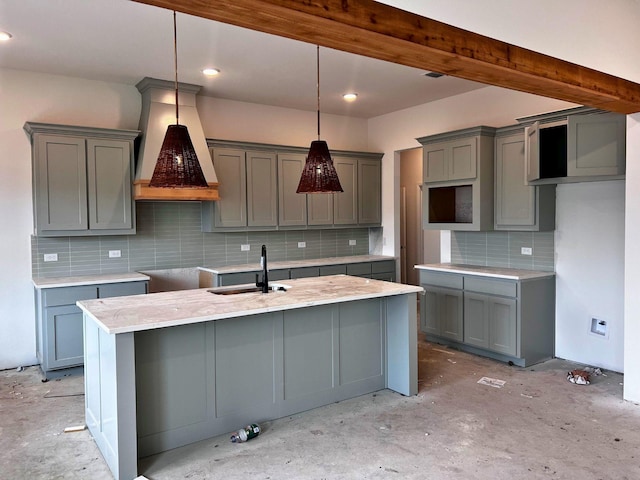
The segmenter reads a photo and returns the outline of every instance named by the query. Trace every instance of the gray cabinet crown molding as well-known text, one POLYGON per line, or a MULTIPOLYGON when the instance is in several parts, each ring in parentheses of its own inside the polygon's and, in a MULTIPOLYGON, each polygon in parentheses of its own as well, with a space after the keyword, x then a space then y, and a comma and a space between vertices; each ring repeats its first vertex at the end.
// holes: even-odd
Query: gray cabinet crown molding
POLYGON ((417 141, 422 144, 428 143, 428 144, 436 142, 453 140, 461 138, 467 138, 471 136, 495 136, 496 128, 488 126, 477 126, 473 127, 447 132, 416 138, 417 141))
POLYGON ((522 126, 529 126, 536 122, 543 124, 552 123, 562 121, 566 121, 568 116, 575 115, 606 113, 605 111, 590 107, 581 106, 569 109, 539 114, 518 118, 515 120, 522 126))
POLYGON ((117 129, 111 129, 95 127, 89 127, 70 125, 65 125, 31 122, 25 122, 23 128, 33 142, 33 135, 38 133, 56 135, 81 136, 89 136, 93 138, 115 139, 126 140, 134 140, 139 136, 141 132, 137 130, 117 129))

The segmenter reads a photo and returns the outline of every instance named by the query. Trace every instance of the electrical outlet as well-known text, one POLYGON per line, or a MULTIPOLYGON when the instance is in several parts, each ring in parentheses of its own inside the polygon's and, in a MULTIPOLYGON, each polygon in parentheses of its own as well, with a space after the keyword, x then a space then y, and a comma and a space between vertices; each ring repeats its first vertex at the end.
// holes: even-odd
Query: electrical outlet
POLYGON ((109 250, 108 255, 109 258, 120 258, 121 256, 121 250, 109 250))
POLYGON ((303 242, 298 242, 298 248, 306 248, 306 242, 302 241, 303 242))
POLYGON ((356 246, 356 242, 357 243, 355 239, 350 239, 349 242, 349 246, 356 246))
POLYGON ((524 255, 532 255, 532 248, 530 247, 521 247, 521 254, 524 255))
POLYGON ((57 262, 58 260, 58 255, 57 253, 53 253, 51 254, 44 254, 44 262, 57 262))
POLYGON ((250 244, 241 244, 241 251, 250 251, 250 244))

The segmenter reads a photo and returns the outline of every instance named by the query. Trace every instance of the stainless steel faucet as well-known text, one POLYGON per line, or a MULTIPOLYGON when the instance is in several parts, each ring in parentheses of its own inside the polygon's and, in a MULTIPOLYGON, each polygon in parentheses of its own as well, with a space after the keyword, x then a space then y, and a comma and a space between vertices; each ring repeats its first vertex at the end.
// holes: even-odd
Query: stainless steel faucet
POLYGON ((259 281, 259 276, 260 275, 256 274, 256 286, 262 288, 262 293, 269 293, 268 277, 267 256, 267 252, 266 245, 262 245, 261 254, 261 260, 260 262, 262 270, 262 281, 259 281))

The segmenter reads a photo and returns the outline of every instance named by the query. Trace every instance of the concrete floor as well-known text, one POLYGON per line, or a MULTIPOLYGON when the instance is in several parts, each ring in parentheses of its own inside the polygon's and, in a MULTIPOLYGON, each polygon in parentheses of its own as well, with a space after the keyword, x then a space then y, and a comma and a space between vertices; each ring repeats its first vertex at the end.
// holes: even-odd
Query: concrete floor
MULTIPOLYGON (((640 479, 640 406, 622 401, 622 375, 610 372, 595 378, 590 386, 576 386, 566 381, 566 372, 578 366, 558 359, 523 369, 419 341, 419 395, 410 398, 385 390, 263 424, 263 434, 245 444, 231 444, 227 434, 139 461, 139 472, 149 479, 385 479, 640 479), (483 376, 507 381, 501 389, 476 383, 483 376)), ((0 479, 108 479, 112 477, 88 432, 62 433, 65 427, 84 424, 82 377, 69 377, 42 383, 36 366, 21 372, 11 370, 0 372, 0 479)))

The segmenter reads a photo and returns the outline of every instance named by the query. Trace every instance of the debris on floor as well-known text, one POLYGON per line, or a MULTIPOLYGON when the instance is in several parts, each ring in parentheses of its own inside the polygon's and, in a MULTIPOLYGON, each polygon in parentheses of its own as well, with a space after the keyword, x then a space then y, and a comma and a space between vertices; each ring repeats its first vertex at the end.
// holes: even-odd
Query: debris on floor
POLYGON ((486 385, 496 388, 502 388, 506 383, 506 381, 492 378, 488 377, 483 377, 476 383, 486 385))
POLYGON ((261 433, 261 429, 259 425, 254 423, 247 426, 239 430, 231 435, 230 439, 232 443, 240 443, 245 442, 251 439, 257 437, 261 433))
POLYGON ((67 427, 64 429, 64 433, 69 433, 83 431, 86 429, 86 425, 79 425, 75 426, 67 427))
POLYGON ((581 385, 590 385, 590 375, 588 371, 577 369, 573 370, 568 372, 567 375, 567 380, 574 384, 581 385))

